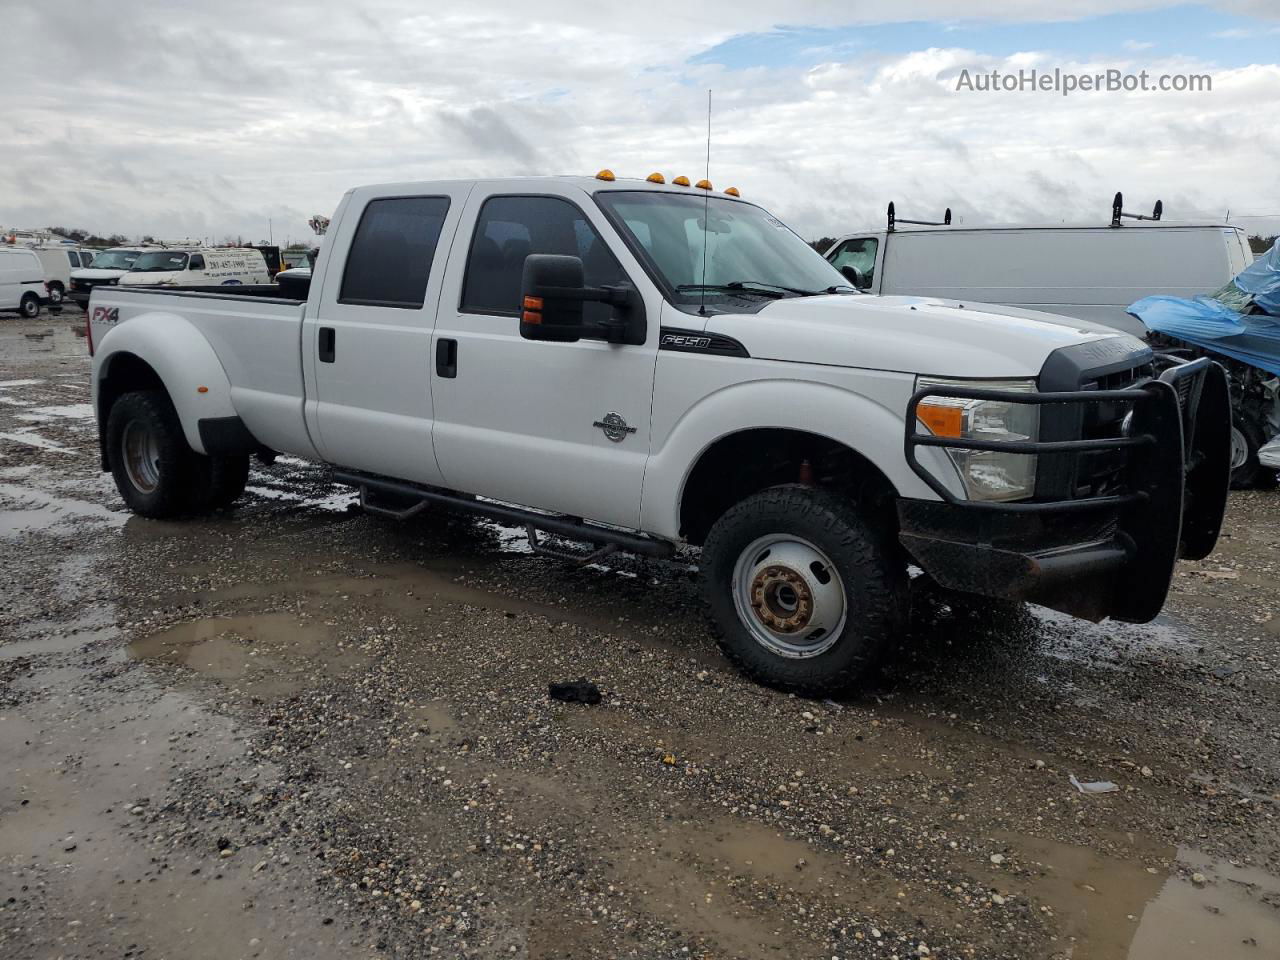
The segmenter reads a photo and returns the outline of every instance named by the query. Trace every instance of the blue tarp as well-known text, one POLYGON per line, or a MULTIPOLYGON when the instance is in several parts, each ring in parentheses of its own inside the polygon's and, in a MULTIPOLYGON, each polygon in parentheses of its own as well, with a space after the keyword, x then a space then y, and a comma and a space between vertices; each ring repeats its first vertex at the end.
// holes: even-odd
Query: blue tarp
POLYGON ((1280 239, 1271 249, 1234 278, 1235 285, 1247 293, 1253 295, 1254 303, 1265 312, 1280 317, 1280 239))
POLYGON ((1215 297, 1201 296, 1190 299, 1165 296, 1153 296, 1137 301, 1128 308, 1128 312, 1139 318, 1151 330, 1212 350, 1280 376, 1280 240, 1274 247, 1242 272, 1215 297), (1247 309, 1250 303, 1272 315, 1243 314, 1233 307, 1247 309))

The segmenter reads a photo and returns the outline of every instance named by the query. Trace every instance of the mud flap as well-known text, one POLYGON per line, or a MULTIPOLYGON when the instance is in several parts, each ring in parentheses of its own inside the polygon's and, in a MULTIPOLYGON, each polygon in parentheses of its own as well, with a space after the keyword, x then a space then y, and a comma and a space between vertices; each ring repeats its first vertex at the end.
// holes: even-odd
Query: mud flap
MULTIPOLYGON (((1210 363, 1205 373, 1196 404, 1184 404, 1183 415, 1184 433, 1188 438, 1185 493, 1180 557, 1192 560, 1202 559, 1212 552, 1220 535, 1230 484, 1230 446, 1231 424, 1230 395, 1225 369, 1217 363, 1210 363)), ((1176 374, 1176 367, 1164 375, 1176 374)))

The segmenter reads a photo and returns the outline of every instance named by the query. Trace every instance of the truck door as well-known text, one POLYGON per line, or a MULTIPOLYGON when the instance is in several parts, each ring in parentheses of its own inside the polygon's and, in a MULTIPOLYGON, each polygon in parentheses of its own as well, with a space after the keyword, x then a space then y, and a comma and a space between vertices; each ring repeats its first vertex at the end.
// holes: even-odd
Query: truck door
MULTIPOLYGON (((492 192, 479 185, 471 196, 449 265, 435 333, 434 395, 436 404, 434 446, 445 483, 453 489, 634 528, 639 522, 641 484, 649 450, 652 397, 659 331, 660 297, 591 199, 584 193, 521 195, 492 192), (525 340, 519 335, 520 284, 525 257, 539 252, 581 257, 587 286, 632 282, 645 296, 648 327, 645 345, 619 345, 591 338, 568 344, 525 340)), ((586 320, 603 319, 611 308, 603 304, 587 304, 586 320)))
POLYGON ((307 417, 314 441, 326 459, 337 465, 416 482, 438 484, 441 478, 432 449, 433 406, 431 336, 448 248, 469 188, 464 185, 434 188, 424 195, 373 196, 371 191, 356 191, 346 201, 344 213, 325 240, 331 255, 325 266, 318 298, 313 287, 302 339, 304 369, 309 371, 307 417))
POLYGON ((874 237, 849 238, 839 243, 826 257, 837 270, 846 265, 854 267, 863 277, 862 289, 867 292, 875 292, 879 291, 877 264, 880 245, 878 238, 874 237))

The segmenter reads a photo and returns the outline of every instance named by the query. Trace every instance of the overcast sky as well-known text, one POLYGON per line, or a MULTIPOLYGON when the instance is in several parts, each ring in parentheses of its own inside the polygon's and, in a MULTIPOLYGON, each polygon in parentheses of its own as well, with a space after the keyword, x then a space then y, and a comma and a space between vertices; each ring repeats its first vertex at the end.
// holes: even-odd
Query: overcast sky
MULTIPOLYGON (((655 0, 633 5, 534 0, 444 4, 411 0, 212 1, 0 0, 6 75, 0 87, 0 226, 32 227, 56 224, 136 235, 266 238, 270 217, 276 241, 309 239, 308 216, 330 212, 350 186, 396 180, 615 171, 619 176, 704 173, 707 89, 713 93, 711 177, 718 189, 733 184, 811 238, 883 223, 885 204, 894 199, 900 216, 932 219, 949 205, 964 223, 1040 220, 1106 222, 1115 190, 1136 211, 1161 198, 1170 219, 1280 214, 1280 1, 1248 0, 1180 6, 1151 0, 790 2, 655 0), (1091 74, 1107 70, 1210 74, 1210 92, 958 92, 960 74, 1033 68, 1091 74)), ((1251 232, 1276 233, 1278 217, 1240 220, 1251 232)))

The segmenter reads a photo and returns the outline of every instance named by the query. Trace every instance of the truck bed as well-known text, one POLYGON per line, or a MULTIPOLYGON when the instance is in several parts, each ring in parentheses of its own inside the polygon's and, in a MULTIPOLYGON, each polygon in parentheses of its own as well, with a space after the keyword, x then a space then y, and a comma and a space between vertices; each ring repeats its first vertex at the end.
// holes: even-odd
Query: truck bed
MULTIPOLYGON (((194 380, 209 389, 201 404, 210 408, 219 395, 229 395, 230 406, 217 415, 235 414, 261 443, 275 450, 316 457, 303 416, 304 383, 300 343, 306 301, 280 297, 276 285, 184 289, 105 286, 93 290, 88 316, 93 344, 101 344, 107 333, 115 331, 110 349, 128 349, 131 342, 163 342, 162 355, 170 355, 178 384, 194 380)), ((188 399, 185 390, 170 390, 181 413, 188 399)))

